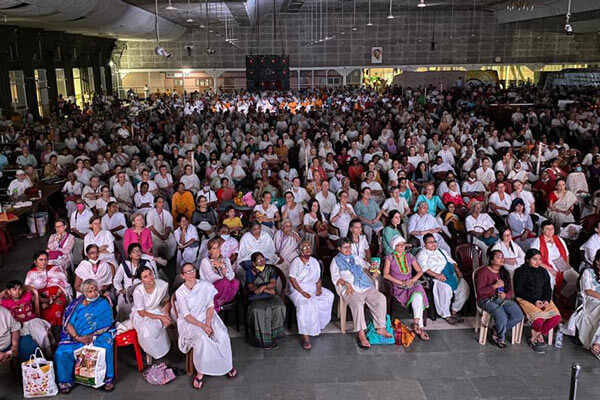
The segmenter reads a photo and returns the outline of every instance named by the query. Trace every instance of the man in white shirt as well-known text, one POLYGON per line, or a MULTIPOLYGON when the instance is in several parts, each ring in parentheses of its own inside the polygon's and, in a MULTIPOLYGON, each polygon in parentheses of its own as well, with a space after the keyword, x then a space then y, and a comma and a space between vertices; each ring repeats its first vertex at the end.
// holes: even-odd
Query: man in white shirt
POLYGON ((99 183, 99 177, 95 176, 90 179, 89 184, 85 186, 82 192, 82 197, 85 201, 88 207, 91 209, 95 207, 97 199, 101 196, 101 189, 99 183))
POLYGON ((145 216, 154 206, 154 197, 148 190, 149 186, 147 182, 141 182, 140 188, 140 192, 137 192, 134 196, 134 201, 137 212, 145 216))
POLYGON ((26 190, 33 186, 29 178, 28 178, 23 170, 18 170, 16 173, 16 177, 9 185, 8 189, 10 196, 16 199, 24 195, 26 190))
POLYGON ((463 321, 457 314, 469 298, 470 290, 469 286, 463 278, 457 264, 445 250, 438 248, 436 240, 433 234, 426 234, 423 238, 425 246, 417 255, 417 261, 427 275, 433 278, 433 287, 434 301, 437 314, 444 318, 448 323, 452 325, 463 321), (448 263, 452 264, 455 281, 451 280, 449 282, 447 276, 453 272, 445 268, 448 263))
POLYGON ((494 171, 490 166, 490 159, 486 157, 482 162, 482 166, 477 169, 476 172, 477 180, 481 182, 487 189, 491 183, 495 181, 495 175, 494 171))
POLYGON ((155 208, 149 211, 146 216, 147 227, 151 230, 153 243, 153 255, 156 257, 161 257, 169 261, 174 255, 177 249, 177 244, 173 234, 173 218, 169 211, 164 209, 165 202, 164 198, 158 196, 155 201, 155 208))
POLYGON ((110 201, 107 205, 107 212, 102 218, 102 230, 110 231, 115 238, 116 241, 122 241, 126 230, 127 226, 126 220, 124 214, 118 211, 118 203, 114 201, 110 201))
POLYGON ((523 183, 516 179, 513 183, 513 191, 511 194, 511 199, 513 200, 517 198, 521 198, 525 205, 525 213, 530 214, 535 214, 535 199, 532 193, 528 191, 523 189, 523 183))
POLYGON ((292 187, 290 191, 291 191, 294 196, 294 201, 298 204, 305 206, 305 205, 310 199, 310 197, 308 193, 304 188, 300 186, 300 180, 298 177, 294 177, 292 181, 292 187))
POLYGON ((231 163, 226 167, 224 172, 227 177, 232 180, 235 186, 239 186, 242 181, 247 175, 243 168, 239 164, 238 158, 234 156, 231 160, 231 163))
POLYGON ((322 214, 324 214, 328 220, 331 212, 337 201, 335 195, 329 191, 329 182, 325 180, 321 184, 321 188, 322 190, 315 195, 315 198, 318 202, 320 206, 320 210, 322 214))

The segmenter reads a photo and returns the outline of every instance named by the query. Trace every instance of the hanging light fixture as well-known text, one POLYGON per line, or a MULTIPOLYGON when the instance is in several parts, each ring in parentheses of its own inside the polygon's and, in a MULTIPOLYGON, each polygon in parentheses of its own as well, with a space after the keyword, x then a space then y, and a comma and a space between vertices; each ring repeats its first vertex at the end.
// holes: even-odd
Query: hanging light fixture
POLYGON ((352 31, 356 31, 359 29, 356 26, 356 0, 354 0, 353 3, 353 22, 352 31))
POLYGON ((392 13, 392 0, 390 0, 389 5, 389 16, 388 14, 387 19, 394 19, 394 17, 392 13))
POLYGON ((369 0, 368 7, 368 23, 365 25, 370 26, 372 26, 373 25, 371 21, 371 0, 369 0))
POLYGON ((188 0, 188 4, 187 17, 186 22, 189 23, 193 23, 193 19, 191 18, 190 11, 191 9, 190 0, 188 0))
POLYGON ((173 6, 171 2, 171 0, 169 0, 168 5, 165 9, 168 10, 176 10, 176 7, 173 6))
POLYGON ((427 6, 425 2, 425 0, 420 0, 420 1, 417 5, 417 7, 423 8, 427 6))

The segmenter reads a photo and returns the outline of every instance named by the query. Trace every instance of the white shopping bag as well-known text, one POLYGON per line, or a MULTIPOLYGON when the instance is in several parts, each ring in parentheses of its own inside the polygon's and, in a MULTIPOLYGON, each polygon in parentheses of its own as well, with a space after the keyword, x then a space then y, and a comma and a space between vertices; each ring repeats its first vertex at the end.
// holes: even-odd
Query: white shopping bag
POLYGON ((23 393, 25 398, 50 397, 58 394, 58 388, 55 381, 53 362, 45 359, 41 350, 37 348, 34 354, 31 355, 29 361, 22 362, 23 393))
POLYGON ((75 351, 74 354, 76 360, 75 367, 75 381, 78 383, 95 388, 101 387, 104 383, 106 373, 105 350, 104 348, 95 346, 91 344, 83 347, 75 351))

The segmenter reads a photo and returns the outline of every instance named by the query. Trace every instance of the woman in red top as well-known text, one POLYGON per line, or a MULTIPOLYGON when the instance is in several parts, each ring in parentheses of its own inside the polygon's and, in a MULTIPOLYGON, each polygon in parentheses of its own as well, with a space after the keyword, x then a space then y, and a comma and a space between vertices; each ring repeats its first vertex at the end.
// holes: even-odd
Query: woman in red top
POLYGON ((127 252, 130 244, 135 243, 139 243, 144 254, 152 256, 153 252, 152 253, 153 246, 152 235, 150 229, 144 226, 144 216, 139 213, 133 213, 130 219, 133 226, 125 231, 123 242, 124 242, 125 256, 126 258, 128 256, 127 252))
POLYGON ((38 346, 44 351, 50 352, 51 346, 49 332, 51 324, 47 321, 38 317, 40 312, 39 305, 34 296, 35 289, 24 286, 20 281, 14 280, 8 282, 6 290, 0 292, 0 305, 9 310, 15 319, 22 324, 22 334, 29 334, 38 346))
POLYGON ((505 339, 506 332, 510 330, 521 321, 523 320, 524 316, 518 304, 513 300, 514 292, 509 273, 504 267, 504 256, 501 250, 493 250, 490 254, 490 265, 480 268, 475 272, 474 283, 476 290, 476 300, 479 307, 493 315, 495 322, 495 327, 492 336, 491 341, 499 347, 503 349, 507 347, 505 339))
POLYGON ((452 203, 456 206, 465 206, 464 201, 458 189, 458 185, 455 181, 451 181, 448 185, 448 191, 445 192, 442 197, 442 202, 446 205, 452 203))
POLYGON ((348 169, 348 175, 350 179, 353 184, 358 184, 360 183, 362 174, 364 171, 363 165, 359 163, 358 158, 354 157, 351 160, 351 165, 348 169))
POLYGON ((217 190, 217 191, 216 195, 219 202, 232 200, 235 196, 235 191, 234 189, 230 187, 229 180, 229 179, 225 177, 221 179, 221 188, 217 190))

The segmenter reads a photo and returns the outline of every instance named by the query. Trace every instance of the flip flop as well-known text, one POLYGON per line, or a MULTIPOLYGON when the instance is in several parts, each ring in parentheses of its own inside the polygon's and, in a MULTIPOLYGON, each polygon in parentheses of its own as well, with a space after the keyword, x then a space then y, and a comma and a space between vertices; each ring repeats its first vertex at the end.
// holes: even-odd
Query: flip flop
POLYGON ((202 389, 203 385, 203 381, 204 375, 202 378, 198 378, 197 374, 194 378, 192 386, 194 387, 194 389, 198 390, 202 389))

